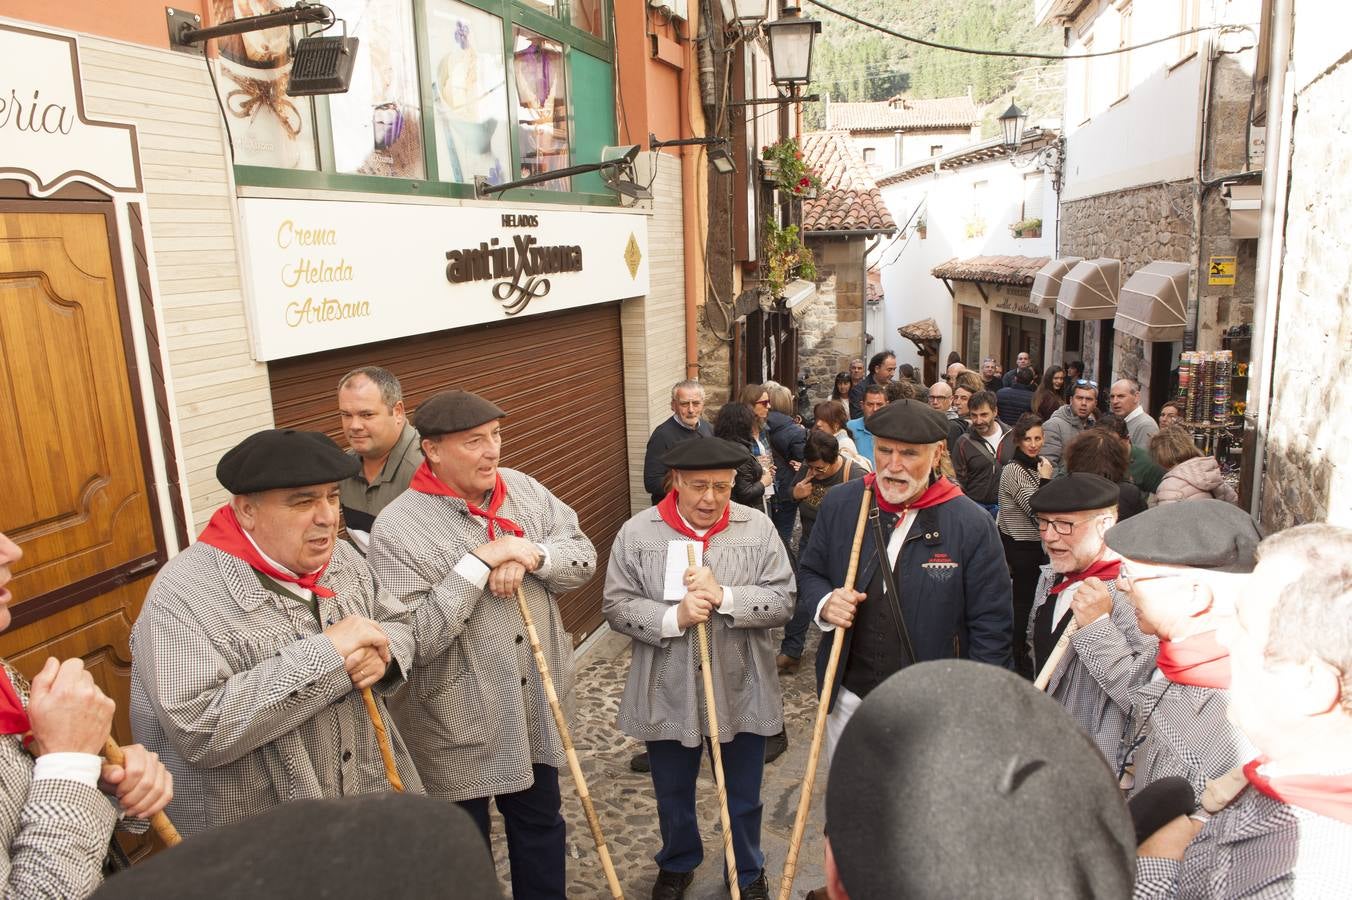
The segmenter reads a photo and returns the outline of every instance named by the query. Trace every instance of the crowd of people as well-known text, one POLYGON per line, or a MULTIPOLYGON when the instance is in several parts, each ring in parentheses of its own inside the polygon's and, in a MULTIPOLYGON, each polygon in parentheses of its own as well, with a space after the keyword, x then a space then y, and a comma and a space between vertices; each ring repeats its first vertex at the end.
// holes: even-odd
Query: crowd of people
MULTIPOLYGON (((707 753, 719 778, 726 878, 748 900, 770 896, 761 832, 763 767, 787 746, 780 675, 796 667, 815 626, 818 690, 829 694, 823 748, 828 767, 824 884, 813 896, 1336 897, 1347 891, 1352 841, 1352 530, 1314 523, 1264 538, 1178 423, 1151 419, 1131 378, 1114 382, 1105 401, 1076 362, 1037 373, 1024 353, 1012 373, 954 365, 928 388, 886 351, 844 373, 807 423, 796 418, 792 393, 776 383, 749 386, 706 421, 704 386, 684 380, 671 389, 671 416, 651 433, 642 472, 652 503, 621 526, 604 569, 575 512, 531 475, 499 465, 507 410, 476 394, 447 390, 407 413, 398 379, 376 366, 349 372, 336 391, 347 451, 320 433, 274 430, 250 435, 223 456, 215 474, 230 495, 195 542, 158 572, 132 632, 131 723, 136 740, 120 766, 99 761, 114 709, 78 660, 50 661, 29 686, 10 668, 0 683, 7 760, 0 795, 8 896, 86 897, 99 887, 112 833, 166 810, 187 841, 103 888, 173 883, 253 831, 284 848, 306 836, 295 809, 342 819, 338 798, 398 791, 426 795, 455 816, 354 805, 352 815, 435 821, 467 861, 460 896, 493 896, 484 865, 493 805, 504 820, 513 897, 566 897, 568 842, 558 769, 575 761, 565 730, 576 706, 574 649, 559 614, 558 597, 601 576, 605 621, 633 644, 615 727, 645 746, 633 765, 650 773, 660 828, 651 897, 680 900, 704 857, 695 785, 707 753)), ((386 845, 385 866, 413 874, 431 835, 386 845)), ((7 625, 9 567, 23 551, 0 535, 0 630, 7 625)))

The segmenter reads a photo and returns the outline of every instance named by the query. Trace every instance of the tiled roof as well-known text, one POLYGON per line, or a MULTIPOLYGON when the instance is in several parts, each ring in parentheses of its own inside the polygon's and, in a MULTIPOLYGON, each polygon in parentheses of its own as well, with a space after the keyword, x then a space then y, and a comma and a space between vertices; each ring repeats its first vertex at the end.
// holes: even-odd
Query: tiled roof
POLYGON ((853 131, 886 131, 943 128, 965 128, 980 124, 980 116, 974 101, 966 96, 944 98, 924 99, 898 97, 887 101, 865 102, 830 102, 827 111, 827 128, 853 131))
POLYGON ((895 231, 896 225, 867 167, 852 149, 844 131, 810 132, 803 137, 802 146, 805 163, 819 175, 823 185, 817 197, 803 201, 803 232, 863 231, 868 230, 895 231))
POLYGON ((943 338, 936 321, 932 318, 926 318, 897 328, 901 336, 918 343, 929 341, 939 341, 943 338))
POLYGON ((1003 256, 979 256, 966 259, 953 258, 933 268, 930 272, 934 277, 951 281, 966 281, 1005 284, 1020 286, 1031 286, 1037 271, 1049 262, 1049 257, 1003 256))

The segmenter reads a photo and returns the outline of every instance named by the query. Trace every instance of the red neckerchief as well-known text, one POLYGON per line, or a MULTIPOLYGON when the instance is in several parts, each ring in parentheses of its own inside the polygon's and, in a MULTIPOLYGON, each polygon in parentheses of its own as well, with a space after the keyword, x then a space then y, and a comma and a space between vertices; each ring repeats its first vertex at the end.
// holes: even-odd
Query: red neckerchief
POLYGON ((677 507, 677 492, 673 489, 656 507, 663 521, 679 533, 693 540, 701 543, 706 552, 709 542, 714 535, 728 527, 730 515, 730 503, 726 506, 720 519, 701 536, 694 531, 682 518, 677 507))
POLYGON ((318 584, 328 565, 328 561, 316 571, 299 577, 279 570, 264 560, 259 551, 240 526, 232 507, 226 503, 215 512, 197 539, 246 563, 257 571, 278 582, 293 584, 313 592, 316 597, 329 598, 336 596, 333 591, 318 584))
MULTIPOLYGON (((25 708, 16 690, 11 682, 7 672, 0 670, 0 735, 26 735, 31 729, 31 724, 25 708)), ((25 738, 26 745, 30 738, 25 738)))
POLYGON ((1050 588, 1049 593, 1053 595, 1058 594, 1070 586, 1083 581, 1091 577, 1097 577, 1104 581, 1114 580, 1118 577, 1121 565, 1121 560, 1106 560, 1100 559, 1081 572, 1066 575, 1061 582, 1050 588))
POLYGON ((1298 775, 1267 777, 1258 772, 1258 768, 1268 761, 1260 756, 1246 764, 1243 771, 1249 782, 1262 793, 1280 802, 1307 810, 1352 825, 1352 774, 1330 775, 1298 775))
POLYGON ((415 472, 409 488, 425 494, 452 497, 464 500, 469 512, 486 520, 489 540, 496 539, 495 526, 503 531, 519 537, 524 537, 524 529, 511 520, 498 514, 508 494, 500 473, 495 473, 495 484, 486 510, 479 507, 450 488, 431 471, 428 464, 425 460, 415 472))
POLYGON ((1170 682, 1219 689, 1229 689, 1231 673, 1228 652, 1216 639, 1216 631, 1210 631, 1190 637, 1185 641, 1160 640, 1156 665, 1170 682))
POLYGON ((888 502, 876 488, 876 473, 870 473, 863 478, 867 490, 873 490, 878 505, 881 510, 901 517, 910 509, 922 509, 942 504, 962 495, 962 489, 958 485, 945 478, 940 478, 931 484, 917 497, 909 503, 899 505, 888 502))

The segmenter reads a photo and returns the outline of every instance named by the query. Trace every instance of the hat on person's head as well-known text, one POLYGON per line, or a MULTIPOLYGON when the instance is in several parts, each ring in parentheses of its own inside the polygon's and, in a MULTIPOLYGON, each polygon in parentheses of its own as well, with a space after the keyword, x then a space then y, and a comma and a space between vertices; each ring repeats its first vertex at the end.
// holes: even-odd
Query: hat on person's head
POLYGON ((913 444, 929 444, 948 439, 948 420, 945 414, 916 399, 903 398, 890 403, 868 417, 864 425, 872 436, 913 444))
POLYGON ((506 416, 505 412, 494 403, 476 394, 461 390, 451 390, 437 394, 419 405, 413 417, 413 423, 421 438, 428 438, 471 429, 506 416))
POLYGON ((1118 485, 1099 475, 1079 472, 1059 476, 1041 487, 1030 498, 1030 507, 1034 513, 1062 513, 1101 509, 1116 506, 1119 501, 1120 493, 1118 485))
POLYGON ((327 435, 317 432, 282 429, 272 429, 250 435, 222 456, 216 468, 217 479, 231 494, 242 495, 277 489, 293 488, 337 482, 356 475, 361 467, 359 459, 342 451, 327 435))
POLYGON ((1168 503, 1149 509, 1115 525, 1106 532, 1105 539, 1109 548, 1124 558, 1150 564, 1183 566, 1227 572, 1243 573, 1252 571, 1255 565, 1255 550, 1263 535, 1248 513, 1232 504, 1214 498, 1168 503))
POLYGON ((910 665, 870 692, 846 725, 830 766, 826 803, 826 829, 837 871, 850 897, 980 897, 1129 898, 1132 892, 1136 846, 1133 824, 1116 781, 1097 748, 1056 701, 1015 674, 993 665, 962 660, 941 660, 910 665))
POLYGON ((196 900, 250 900, 261 897, 315 897, 344 898, 389 895, 416 897, 444 897, 459 900, 498 900, 502 897, 487 844, 469 814, 453 804, 421 795, 381 793, 283 803, 247 820, 212 828, 111 878, 93 895, 100 900, 140 900, 147 897, 175 897, 196 900))
POLYGON ((679 442, 666 451, 660 459, 663 464, 673 470, 709 470, 734 469, 751 459, 750 451, 743 445, 717 437, 689 438, 679 442))

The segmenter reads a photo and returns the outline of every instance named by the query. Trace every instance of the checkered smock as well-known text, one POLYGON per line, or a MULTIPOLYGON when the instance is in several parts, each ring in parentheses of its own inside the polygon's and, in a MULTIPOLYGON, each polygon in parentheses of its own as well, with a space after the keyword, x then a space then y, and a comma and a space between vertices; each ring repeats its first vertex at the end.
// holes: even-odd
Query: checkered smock
MULTIPOLYGON (((117 817, 115 805, 97 789, 73 781, 58 779, 33 782, 34 761, 17 735, 0 735, 0 837, 7 851, 0 859, 0 879, 4 897, 43 900, 77 900, 90 894, 102 883, 102 867, 117 817)), ((28 698, 24 679, 12 674, 10 678, 26 707, 28 698)), ((5 665, 0 677, 11 674, 5 665)))
POLYGON ((1189 845, 1182 862, 1153 858, 1138 858, 1134 900, 1174 898, 1181 900, 1227 900, 1240 897, 1250 900, 1333 900, 1348 897, 1352 889, 1352 825, 1274 800, 1250 786, 1231 805, 1212 817, 1189 845))
MULTIPOLYGON (((1101 751, 1109 765, 1115 764, 1131 707, 1131 694, 1137 659, 1140 654, 1157 646, 1157 639, 1140 633, 1131 604, 1117 592, 1115 581, 1106 582, 1113 603, 1111 613, 1077 632, 1049 681, 1046 692, 1060 702, 1101 751)), ((1034 622, 1045 604, 1054 607, 1055 599, 1048 592, 1061 576, 1045 565, 1038 583, 1029 620, 1027 637, 1030 655, 1032 651, 1034 622)), ((1046 660, 1034 659, 1034 670, 1038 672, 1046 660)))
MULTIPOLYGON (((270 590, 248 564, 200 541, 171 560, 156 577, 132 632, 131 722, 135 738, 157 753, 175 777, 175 797, 166 811, 184 836, 257 814, 284 802, 390 790, 372 724, 340 656, 306 604, 280 587, 270 590)), ((372 574, 358 551, 340 540, 320 584, 336 592, 334 598, 318 598, 324 627, 352 614, 376 620, 390 639, 391 665, 384 680, 372 688, 383 712, 384 698, 401 687, 413 661, 413 637, 403 605, 377 590, 372 574)), ((421 783, 399 732, 386 712, 386 723, 401 778, 408 792, 421 792, 421 783)))
MULTIPOLYGON (((453 571, 465 555, 488 541, 486 519, 469 514, 464 500, 409 490, 390 503, 375 520, 369 558, 382 587, 409 607, 417 639, 417 655, 407 691, 392 703, 429 794, 454 801, 518 792, 533 784, 532 763, 562 767, 566 761, 515 599, 499 599, 453 571)), ((573 644, 564 630, 557 604, 558 595, 582 586, 596 573, 595 549, 579 527, 576 514, 533 478, 514 470, 499 468, 508 493, 499 514, 522 526, 525 538, 547 549, 549 562, 524 578, 523 589, 557 694, 570 721, 575 713, 573 644)))
MULTIPOLYGON (((708 733, 696 630, 665 640, 661 635, 663 617, 675 602, 662 600, 668 541, 688 540, 665 523, 655 507, 636 514, 619 530, 607 568, 603 611, 612 629, 633 639, 631 667, 618 714, 618 725, 624 733, 644 741, 674 740, 695 748, 708 733)), ((711 661, 720 739, 729 742, 741 731, 771 737, 783 728, 782 698, 776 666, 777 641, 770 630, 789 621, 794 609, 795 585, 787 554, 768 516, 733 502, 728 527, 711 538, 706 561, 720 584, 733 589, 734 615, 714 614, 711 619, 711 661)))

